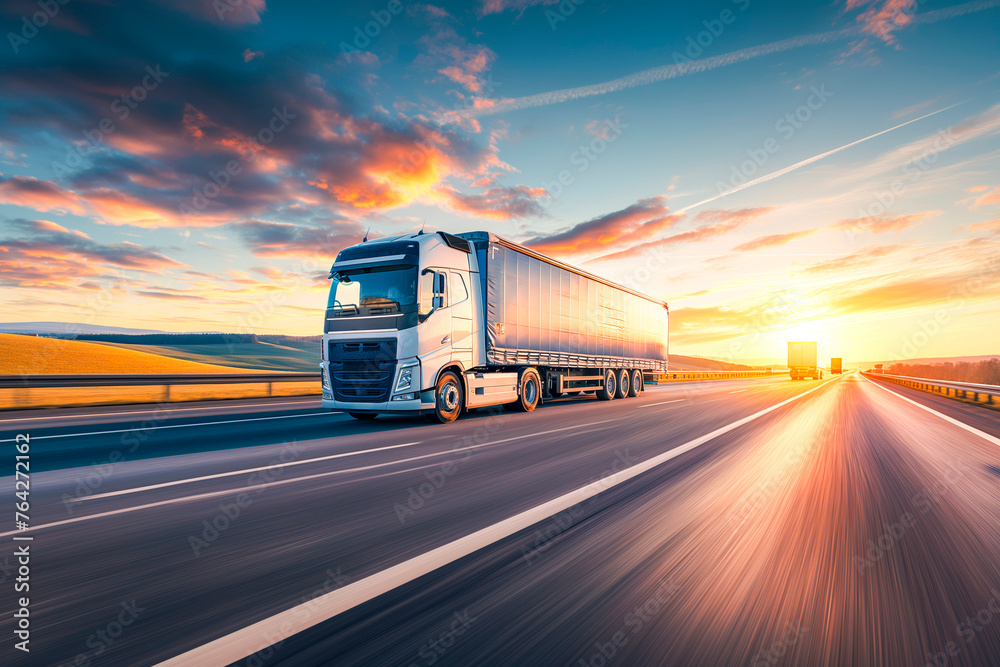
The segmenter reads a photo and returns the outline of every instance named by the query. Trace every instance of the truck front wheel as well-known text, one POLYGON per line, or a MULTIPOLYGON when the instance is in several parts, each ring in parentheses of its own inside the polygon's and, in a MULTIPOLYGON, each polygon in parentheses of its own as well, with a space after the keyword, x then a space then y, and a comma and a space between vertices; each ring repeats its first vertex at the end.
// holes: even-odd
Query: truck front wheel
POLYGON ((597 392, 598 399, 608 401, 613 400, 617 393, 617 375, 614 369, 607 369, 604 374, 604 379, 603 386, 597 392))
POLYGON ((448 371, 441 375, 435 388, 435 407, 433 412, 424 416, 431 422, 448 423, 455 421, 460 414, 464 403, 464 393, 461 381, 454 372, 448 371))

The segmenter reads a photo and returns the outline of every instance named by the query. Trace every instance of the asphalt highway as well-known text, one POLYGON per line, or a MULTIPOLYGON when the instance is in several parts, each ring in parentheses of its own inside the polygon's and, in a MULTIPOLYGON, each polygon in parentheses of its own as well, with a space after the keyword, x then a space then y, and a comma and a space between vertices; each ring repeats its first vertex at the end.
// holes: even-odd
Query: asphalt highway
MULTIPOLYGON (((31 654, 14 653, 9 640, 1 650, 22 665, 240 664, 269 665, 1000 665, 1000 413, 852 375, 796 383, 784 377, 654 387, 637 398, 605 403, 590 397, 559 399, 527 414, 477 410, 446 426, 402 417, 363 423, 321 410, 313 398, 4 413, 0 438, 10 450, 18 432, 31 435, 31 546, 31 654)), ((0 585, 12 590, 13 546, 0 553, 0 585)), ((0 635, 12 637, 13 595, 7 595, 0 635)), ((4 477, 4 496, 13 496, 13 477, 4 477)), ((0 524, 5 541, 16 534, 0 524)))

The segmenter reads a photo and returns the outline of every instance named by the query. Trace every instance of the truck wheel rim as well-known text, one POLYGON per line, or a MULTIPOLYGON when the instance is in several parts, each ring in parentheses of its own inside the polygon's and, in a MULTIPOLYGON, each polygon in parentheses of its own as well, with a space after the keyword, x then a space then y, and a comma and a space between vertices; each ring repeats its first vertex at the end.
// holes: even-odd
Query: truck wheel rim
POLYGON ((528 379, 525 385, 524 395, 526 402, 530 405, 535 403, 537 396, 537 389, 535 383, 532 379, 528 379))
POLYGON ((458 391, 457 386, 453 383, 449 382, 442 390, 441 395, 441 401, 443 406, 447 412, 451 412, 455 410, 458 404, 458 391))

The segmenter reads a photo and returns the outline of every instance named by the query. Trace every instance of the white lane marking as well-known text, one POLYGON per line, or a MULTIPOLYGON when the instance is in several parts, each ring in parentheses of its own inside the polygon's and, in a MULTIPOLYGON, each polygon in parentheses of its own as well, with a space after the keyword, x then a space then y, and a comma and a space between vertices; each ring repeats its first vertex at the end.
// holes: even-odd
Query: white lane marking
POLYGON ((937 411, 911 399, 885 387, 862 375, 864 379, 883 390, 928 412, 935 415, 944 420, 969 432, 979 436, 995 445, 1000 446, 1000 439, 944 414, 937 411))
MULTIPOLYGON (((516 440, 618 421, 620 419, 613 419, 523 435, 455 450, 450 450, 372 465, 349 469, 344 469, 272 482, 266 482, 264 487, 275 486, 336 475, 369 470, 419 460, 496 445, 516 440)), ((255 487, 242 487, 234 489, 230 488, 222 491, 204 493, 161 501, 53 522, 32 527, 33 531, 99 518, 127 513, 149 508, 232 494, 244 493, 255 487)), ((18 531, 2 532, 0 538, 18 533, 18 531)))
MULTIPOLYGON (((102 417, 107 416, 133 415, 137 416, 147 414, 153 410, 146 409, 129 412, 99 413, 83 413, 72 415, 61 415, 37 417, 30 417, 12 418, 0 420, 0 425, 10 422, 63 419, 102 417)), ((203 410, 228 410, 277 406, 296 405, 307 403, 315 403, 315 401, 294 401, 294 402, 250 404, 203 407, 173 407, 164 411, 175 412, 203 410)))
POLYGON ((646 404, 638 406, 636 407, 643 408, 650 407, 660 405, 671 403, 680 402, 686 399, 676 399, 672 400, 664 401, 659 402, 646 404))
POLYGON ((140 492, 190 483, 267 470, 323 461, 410 446, 421 444, 421 441, 413 442, 363 450, 354 451, 296 461, 275 464, 184 479, 150 485, 72 499, 73 503, 140 492))
POLYGON ((729 393, 738 393, 748 391, 745 389, 739 389, 741 390, 736 390, 728 392, 729 393))
MULTIPOLYGON (((184 428, 198 426, 207 426, 269 420, 298 418, 334 414, 340 414, 340 412, 323 412, 319 413, 309 413, 301 415, 290 415, 221 421, 174 425, 152 426, 142 430, 153 430, 177 428, 184 428)), ((35 440, 100 435, 131 432, 137 430, 135 427, 129 429, 110 430, 41 436, 33 436, 35 440)), ((14 442, 17 438, 0 440, 0 442, 14 442)))
POLYGON ((682 454, 822 388, 826 382, 804 392, 624 470, 546 502, 492 525, 297 606, 262 620, 160 663, 164 667, 185 667, 192 664, 230 664, 309 628, 503 539, 637 476, 682 454), (309 613, 303 614, 307 604, 309 613))

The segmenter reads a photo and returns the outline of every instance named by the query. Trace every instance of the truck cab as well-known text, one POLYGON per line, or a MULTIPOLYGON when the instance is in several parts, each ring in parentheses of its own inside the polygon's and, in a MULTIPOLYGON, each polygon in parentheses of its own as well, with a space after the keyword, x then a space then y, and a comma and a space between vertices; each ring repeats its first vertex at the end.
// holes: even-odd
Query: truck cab
POLYGON ((330 272, 331 286, 325 315, 322 348, 323 407, 346 412, 359 419, 371 419, 381 413, 409 413, 431 411, 435 408, 434 390, 428 386, 447 367, 459 375, 480 364, 483 354, 478 333, 482 324, 480 310, 473 305, 481 302, 476 256, 468 240, 440 232, 411 234, 368 241, 339 252, 330 272))

